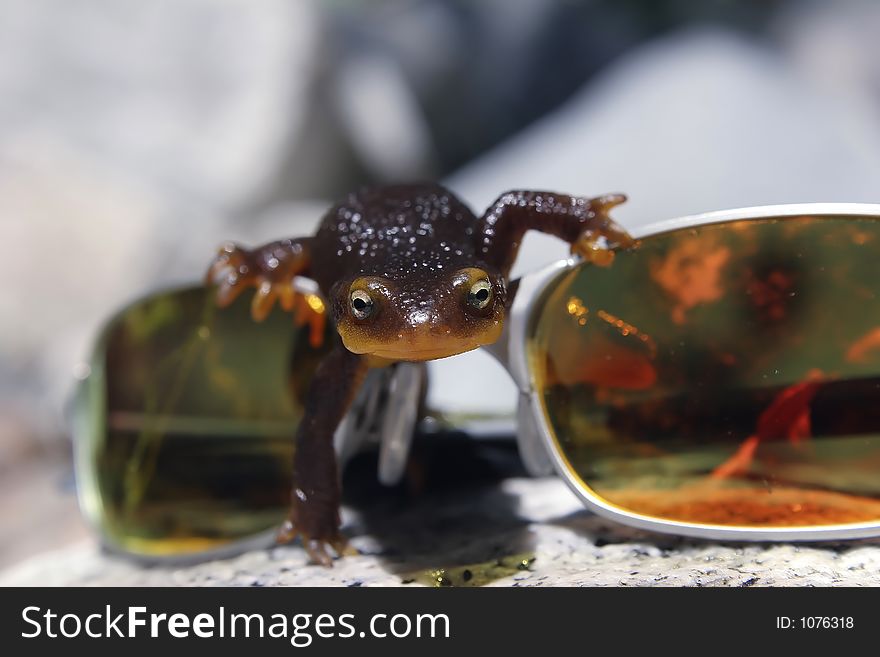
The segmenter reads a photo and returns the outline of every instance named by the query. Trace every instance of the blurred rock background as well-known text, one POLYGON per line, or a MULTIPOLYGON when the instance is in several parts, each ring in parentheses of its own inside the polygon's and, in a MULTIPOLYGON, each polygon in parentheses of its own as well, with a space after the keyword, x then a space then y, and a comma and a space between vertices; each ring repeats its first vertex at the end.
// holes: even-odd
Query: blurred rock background
MULTIPOLYGON (((814 201, 880 201, 880 4, 870 1, 759 0, 688 2, 677 0, 433 0, 399 1, 171 0, 0 0, 0 424, 0 566, 81 535, 83 530, 73 509, 64 411, 77 370, 100 323, 119 305, 153 288, 199 278, 218 243, 229 238, 251 243, 310 231, 328 201, 360 184, 429 177, 444 180, 479 211, 506 188, 545 188, 587 195, 622 190, 632 199, 617 215, 630 226, 693 212, 766 203, 814 201)), ((505 375, 486 357, 474 354, 434 365, 432 403, 440 409, 508 411, 514 399, 505 375), (481 376, 460 376, 478 367, 481 376)), ((547 238, 529 237, 518 271, 534 268, 566 252, 563 246, 547 238)))

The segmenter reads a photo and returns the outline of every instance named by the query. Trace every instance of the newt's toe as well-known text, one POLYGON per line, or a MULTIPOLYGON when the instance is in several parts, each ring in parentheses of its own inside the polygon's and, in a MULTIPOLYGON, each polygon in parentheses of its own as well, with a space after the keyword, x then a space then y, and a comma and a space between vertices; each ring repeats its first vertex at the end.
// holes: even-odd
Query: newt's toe
POLYGON ((304 547, 312 563, 329 568, 333 567, 333 560, 327 550, 327 542, 319 540, 304 540, 304 547))
POLYGON ((329 547, 337 557, 350 556, 355 556, 359 554, 358 550, 350 545, 347 538, 337 531, 329 538, 313 538, 298 529, 293 521, 288 519, 281 526, 276 535, 276 545, 287 545, 300 538, 303 547, 306 551, 312 563, 326 567, 333 567, 333 557, 328 550, 329 547))
POLYGON ((602 236, 592 235, 584 235, 571 245, 571 253, 580 256, 586 261, 598 266, 606 267, 611 265, 614 259, 615 253, 611 250, 602 236))
POLYGON ((356 556, 360 554, 358 550, 349 544, 348 538, 339 533, 335 538, 329 541, 330 546, 332 547, 334 551, 339 557, 348 556, 356 556))
POLYGON ((275 541, 277 545, 285 545, 293 542, 298 537, 299 533, 292 521, 288 519, 283 523, 276 534, 275 541))

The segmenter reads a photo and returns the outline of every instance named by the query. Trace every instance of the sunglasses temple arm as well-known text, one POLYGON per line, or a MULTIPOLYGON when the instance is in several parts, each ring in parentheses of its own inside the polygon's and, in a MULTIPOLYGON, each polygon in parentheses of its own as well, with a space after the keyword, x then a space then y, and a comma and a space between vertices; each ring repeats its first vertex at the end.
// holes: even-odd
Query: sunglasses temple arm
POLYGON ((378 479, 383 485, 392 486, 398 483, 404 474, 412 442, 427 389, 427 368, 424 363, 415 363, 403 362, 395 365, 388 385, 386 406, 381 425, 381 437, 378 467, 378 479))
POLYGON ((404 473, 413 437, 418 423, 420 410, 427 387, 427 369, 423 363, 402 362, 387 368, 371 370, 349 410, 334 434, 334 447, 341 468, 355 455, 368 445, 379 445, 378 479, 383 485, 392 486, 400 481, 404 473))

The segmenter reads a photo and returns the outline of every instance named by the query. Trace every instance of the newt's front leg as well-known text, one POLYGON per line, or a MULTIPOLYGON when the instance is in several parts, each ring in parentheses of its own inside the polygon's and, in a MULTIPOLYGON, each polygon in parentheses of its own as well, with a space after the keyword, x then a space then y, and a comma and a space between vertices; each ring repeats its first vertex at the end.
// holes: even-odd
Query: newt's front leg
POLYGON ((629 248, 636 245, 636 241, 619 225, 610 218, 607 211, 627 200, 623 194, 611 194, 591 199, 546 192, 524 191, 511 191, 500 196, 483 215, 478 233, 482 237, 481 252, 488 262, 508 274, 516 257, 524 235, 529 229, 553 235, 569 243, 573 252, 598 265, 609 265, 614 257, 613 248, 629 248))
POLYGON ((245 289, 255 288, 251 309, 252 316, 258 322, 266 318, 277 300, 285 311, 293 312, 297 325, 310 324, 310 340, 313 346, 320 346, 324 333, 326 318, 322 301, 296 292, 294 280, 297 276, 308 276, 312 261, 311 252, 312 238, 278 240, 251 250, 232 243, 225 244, 219 251, 210 267, 206 277, 208 283, 217 285, 217 303, 221 308, 230 305, 245 289))
POLYGON ((305 414, 296 433, 293 472, 293 488, 289 518, 279 532, 278 543, 287 543, 299 537, 313 561, 329 566, 332 560, 326 549, 330 545, 339 556, 346 551, 347 543, 339 530, 340 483, 333 443, 334 432, 348 409, 367 372, 366 359, 349 351, 338 341, 336 346, 319 365, 306 397, 305 414))

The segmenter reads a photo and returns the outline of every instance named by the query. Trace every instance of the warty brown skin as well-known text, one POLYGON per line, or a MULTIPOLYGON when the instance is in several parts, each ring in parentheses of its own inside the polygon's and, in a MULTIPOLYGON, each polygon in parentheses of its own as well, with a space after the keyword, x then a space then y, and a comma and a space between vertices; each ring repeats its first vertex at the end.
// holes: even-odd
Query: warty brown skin
POLYGON ((608 217, 608 210, 626 199, 620 194, 590 199, 546 192, 512 191, 501 195, 479 219, 447 189, 432 183, 366 188, 350 194, 327 211, 314 237, 279 240, 250 251, 233 244, 223 246, 208 272, 209 281, 217 285, 218 305, 227 306, 243 289, 256 288, 252 307, 255 320, 265 318, 275 301, 301 315, 304 307, 293 288, 293 277, 304 276, 316 281, 327 304, 339 339, 319 367, 307 397, 305 415, 297 432, 290 517, 278 536, 283 543, 299 536, 315 561, 329 565, 328 545, 341 555, 347 548, 339 529, 340 483, 331 439, 369 368, 399 361, 423 361, 455 355, 498 340, 515 285, 508 286, 508 276, 525 233, 533 229, 559 237, 572 245, 572 251, 600 265, 610 263, 614 249, 634 246, 632 238, 608 217))

